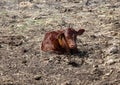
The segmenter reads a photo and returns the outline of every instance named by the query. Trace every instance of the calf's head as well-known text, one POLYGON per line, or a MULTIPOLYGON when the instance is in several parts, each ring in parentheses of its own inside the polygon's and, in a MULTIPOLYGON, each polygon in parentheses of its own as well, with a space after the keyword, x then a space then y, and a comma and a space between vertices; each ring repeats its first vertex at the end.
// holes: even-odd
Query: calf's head
POLYGON ((76 42, 77 35, 79 35, 83 34, 85 30, 83 29, 81 29, 77 31, 73 30, 75 29, 69 28, 65 30, 58 35, 58 39, 61 46, 66 48, 73 49, 77 47, 76 42))

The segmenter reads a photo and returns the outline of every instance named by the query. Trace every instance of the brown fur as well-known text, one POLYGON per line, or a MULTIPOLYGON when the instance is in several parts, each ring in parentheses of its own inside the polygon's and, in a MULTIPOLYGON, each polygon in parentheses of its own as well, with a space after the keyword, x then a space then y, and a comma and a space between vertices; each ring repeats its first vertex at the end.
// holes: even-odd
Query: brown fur
POLYGON ((67 53, 65 52, 70 53, 71 53, 71 51, 75 53, 76 52, 78 51, 76 43, 76 39, 77 35, 79 35, 84 34, 82 33, 86 30, 82 29, 81 29, 78 31, 73 30, 75 29, 69 28, 68 29, 55 31, 50 32, 46 33, 43 42, 42 40, 42 44, 41 49, 46 52, 48 51, 58 53, 67 53))

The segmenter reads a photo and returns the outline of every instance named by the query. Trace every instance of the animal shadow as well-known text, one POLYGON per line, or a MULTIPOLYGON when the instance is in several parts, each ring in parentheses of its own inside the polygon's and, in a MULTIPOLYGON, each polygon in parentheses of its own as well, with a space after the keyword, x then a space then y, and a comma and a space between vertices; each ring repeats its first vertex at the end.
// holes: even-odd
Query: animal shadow
POLYGON ((84 60, 82 58, 84 58, 88 57, 88 52, 86 51, 78 51, 78 52, 74 54, 70 54, 72 55, 70 59, 69 59, 70 61, 69 60, 68 65, 70 65, 74 67, 80 67, 84 62, 84 60), (76 62, 76 60, 75 60, 71 60, 71 58, 75 59, 73 58, 76 57, 81 58, 81 62, 81 63, 76 62))
POLYGON ((71 55, 74 55, 79 57, 82 58, 88 57, 88 52, 86 51, 78 51, 78 52, 74 54, 72 52, 71 55))
POLYGON ((74 61, 70 61, 69 60, 68 65, 70 65, 74 67, 79 67, 80 65, 74 61))

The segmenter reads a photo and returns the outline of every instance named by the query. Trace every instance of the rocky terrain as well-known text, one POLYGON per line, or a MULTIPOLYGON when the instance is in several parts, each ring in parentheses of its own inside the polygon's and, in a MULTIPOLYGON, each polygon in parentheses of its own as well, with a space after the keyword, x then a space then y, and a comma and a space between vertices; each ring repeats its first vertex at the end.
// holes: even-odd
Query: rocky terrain
POLYGON ((120 85, 120 0, 0 0, 0 85, 120 85), (78 31, 81 28, 86 30, 83 35, 77 37, 77 42, 79 53, 73 55, 69 55, 71 59, 68 59, 67 55, 60 55, 52 53, 46 53, 41 51, 40 46, 46 32, 55 30, 64 29, 69 28, 67 27, 71 27, 78 31))

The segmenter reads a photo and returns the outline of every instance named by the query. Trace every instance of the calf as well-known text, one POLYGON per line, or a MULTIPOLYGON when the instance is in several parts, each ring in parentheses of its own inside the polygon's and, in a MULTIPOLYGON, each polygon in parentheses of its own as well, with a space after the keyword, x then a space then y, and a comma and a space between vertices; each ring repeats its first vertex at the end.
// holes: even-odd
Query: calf
POLYGON ((55 31, 50 32, 46 33, 44 39, 42 43, 41 50, 45 51, 46 53, 48 51, 58 53, 76 53, 78 51, 76 43, 76 39, 77 35, 79 35, 84 34, 82 33, 86 30, 82 29, 81 29, 77 31, 73 30, 75 29, 69 28, 68 29, 55 31))

